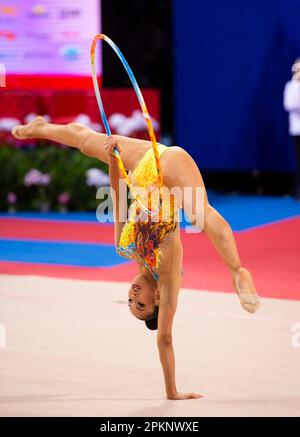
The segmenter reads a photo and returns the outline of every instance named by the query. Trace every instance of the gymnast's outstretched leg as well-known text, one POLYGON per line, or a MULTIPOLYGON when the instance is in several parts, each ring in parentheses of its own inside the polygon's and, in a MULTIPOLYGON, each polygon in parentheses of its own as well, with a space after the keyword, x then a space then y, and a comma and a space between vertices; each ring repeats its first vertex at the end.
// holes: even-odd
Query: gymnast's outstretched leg
MULTIPOLYGON (((83 153, 88 156, 97 158, 103 162, 108 163, 107 153, 104 148, 104 145, 107 135, 98 133, 79 123, 71 123, 63 125, 48 123, 43 117, 39 116, 34 119, 30 124, 13 127, 12 134, 19 139, 25 139, 29 138, 46 139, 61 143, 68 146, 79 149, 83 153)), ((122 136, 118 136, 122 149, 122 160, 127 170, 133 170, 149 148, 151 148, 151 142, 122 136)))

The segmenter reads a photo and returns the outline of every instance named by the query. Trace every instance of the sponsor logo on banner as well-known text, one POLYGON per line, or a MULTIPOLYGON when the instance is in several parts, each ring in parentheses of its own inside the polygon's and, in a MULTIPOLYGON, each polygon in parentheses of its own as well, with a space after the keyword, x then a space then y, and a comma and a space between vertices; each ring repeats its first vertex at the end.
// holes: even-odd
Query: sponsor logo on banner
POLYGON ((60 53, 64 58, 64 59, 72 61, 74 60, 78 60, 80 56, 80 52, 81 52, 80 48, 76 46, 68 46, 70 45, 61 47, 60 52, 60 53))
POLYGON ((63 30, 61 34, 62 40, 69 40, 74 41, 76 38, 76 40, 80 39, 81 35, 82 34, 78 31, 67 31, 63 30))
POLYGON ((18 7, 13 5, 0 5, 0 15, 10 16, 12 17, 17 15, 18 13, 18 7))
MULTIPOLYGON (((49 75, 73 75, 81 78, 90 75, 90 65, 89 54, 92 37, 100 31, 100 9, 101 0, 68 0, 0 0, 0 60, 5 66, 10 75, 46 75, 39 80, 40 84, 49 75)), ((11 81, 12 87, 18 81, 11 81)))
POLYGON ((0 37, 1 39, 5 39, 9 41, 14 41, 16 38, 16 33, 15 33, 11 31, 0 30, 0 37))
POLYGON ((79 18, 81 15, 81 10, 77 8, 75 9, 76 8, 70 9, 72 8, 68 9, 64 8, 66 9, 61 9, 58 13, 60 19, 70 19, 79 18))
POLYGON ((46 5, 42 4, 35 4, 31 9, 29 13, 30 17, 43 18, 48 18, 49 14, 46 5))

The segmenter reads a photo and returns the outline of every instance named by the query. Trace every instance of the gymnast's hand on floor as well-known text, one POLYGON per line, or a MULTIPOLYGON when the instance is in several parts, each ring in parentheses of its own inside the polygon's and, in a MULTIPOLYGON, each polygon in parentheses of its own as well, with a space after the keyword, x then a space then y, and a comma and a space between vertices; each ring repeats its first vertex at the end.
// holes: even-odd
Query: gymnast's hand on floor
POLYGON ((196 399, 203 398, 203 395, 202 395, 195 393, 177 393, 170 395, 169 395, 166 397, 170 400, 183 400, 196 399))
POLYGON ((118 141, 119 141, 118 137, 116 136, 111 135, 110 137, 109 135, 105 141, 104 146, 105 149, 111 157, 115 157, 114 153, 114 149, 116 148, 120 154, 122 152, 122 148, 120 146, 118 141))

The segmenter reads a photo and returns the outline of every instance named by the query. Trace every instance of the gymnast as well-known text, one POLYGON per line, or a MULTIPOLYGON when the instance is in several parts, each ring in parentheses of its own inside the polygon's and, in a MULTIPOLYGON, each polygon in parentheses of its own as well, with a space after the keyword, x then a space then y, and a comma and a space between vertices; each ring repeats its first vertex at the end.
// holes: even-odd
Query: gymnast
POLYGON ((160 167, 163 177, 163 189, 171 191, 176 187, 175 193, 167 198, 164 194, 164 190, 159 190, 159 210, 165 214, 158 214, 159 220, 135 220, 136 216, 150 215, 149 211, 155 211, 148 202, 149 198, 145 195, 132 201, 127 218, 127 202, 120 202, 119 182, 124 176, 120 170, 114 151, 117 149, 135 187, 149 188, 158 186, 158 171, 151 142, 122 136, 108 136, 94 131, 78 123, 59 125, 49 123, 42 117, 37 117, 30 124, 13 128, 12 133, 17 139, 39 138, 58 142, 76 148, 89 157, 95 157, 109 165, 110 184, 113 192, 115 241, 117 253, 137 261, 138 273, 133 279, 128 292, 128 301, 129 309, 133 316, 143 321, 150 330, 157 330, 157 344, 165 381, 166 398, 174 400, 194 399, 203 397, 199 394, 178 392, 175 381, 175 360, 172 342, 172 326, 182 279, 182 265, 183 251, 180 238, 180 227, 177 220, 179 210, 184 207, 192 224, 205 233, 229 269, 234 287, 243 308, 250 313, 255 313, 261 305, 250 271, 242 266, 233 233, 228 223, 209 203, 200 171, 191 156, 181 147, 167 147, 158 143, 160 167), (198 188, 203 192, 203 210, 197 206, 197 198, 198 188), (191 187, 192 195, 185 197, 185 187, 191 187), (126 208, 126 219, 120 220, 124 210, 126 208), (197 220, 197 213, 203 214, 203 220, 197 220))

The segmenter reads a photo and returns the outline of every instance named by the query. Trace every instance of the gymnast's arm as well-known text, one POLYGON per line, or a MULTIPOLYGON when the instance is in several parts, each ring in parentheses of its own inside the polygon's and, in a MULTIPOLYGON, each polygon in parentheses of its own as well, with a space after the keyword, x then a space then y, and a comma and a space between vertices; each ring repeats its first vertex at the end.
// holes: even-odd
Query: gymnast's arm
POLYGON ((166 394, 168 399, 175 400, 195 399, 200 397, 200 395, 193 393, 178 393, 175 380, 175 358, 172 340, 172 329, 173 321, 177 306, 178 298, 181 282, 181 273, 172 272, 171 274, 164 274, 160 275, 159 286, 160 296, 158 320, 157 344, 159 352, 160 359, 164 374, 166 394))
POLYGON ((127 214, 127 192, 126 187, 123 193, 120 194, 119 185, 119 180, 124 180, 121 172, 118 166, 117 161, 113 152, 115 146, 121 153, 121 148, 116 137, 111 136, 107 138, 104 146, 109 156, 109 168, 110 186, 111 196, 113 201, 114 223, 114 235, 115 245, 118 245, 123 226, 126 220, 127 214))

